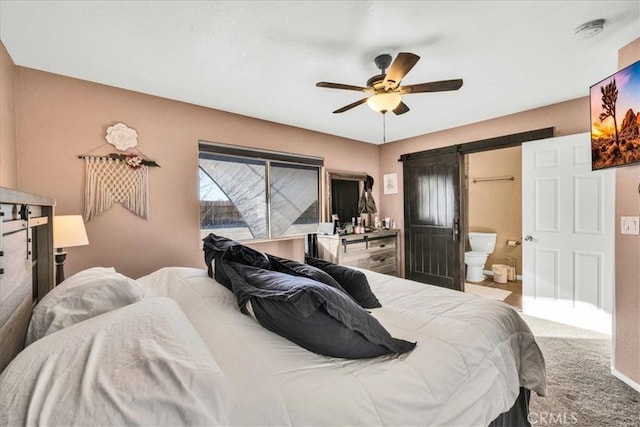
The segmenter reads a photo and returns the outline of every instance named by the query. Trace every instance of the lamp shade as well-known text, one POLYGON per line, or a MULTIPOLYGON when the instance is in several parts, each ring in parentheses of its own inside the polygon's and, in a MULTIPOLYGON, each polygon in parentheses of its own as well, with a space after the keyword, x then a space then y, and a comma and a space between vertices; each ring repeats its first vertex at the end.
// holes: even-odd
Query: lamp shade
POLYGON ((83 219, 81 215, 64 215, 60 216, 54 216, 53 221, 53 240, 54 248, 62 248, 86 245, 90 244, 89 243, 84 224, 83 219))
POLYGON ((401 100, 401 96, 396 93, 391 92, 389 93, 383 93, 377 94, 372 96, 367 99, 367 103, 371 109, 377 112, 385 113, 394 109, 400 104, 401 100))

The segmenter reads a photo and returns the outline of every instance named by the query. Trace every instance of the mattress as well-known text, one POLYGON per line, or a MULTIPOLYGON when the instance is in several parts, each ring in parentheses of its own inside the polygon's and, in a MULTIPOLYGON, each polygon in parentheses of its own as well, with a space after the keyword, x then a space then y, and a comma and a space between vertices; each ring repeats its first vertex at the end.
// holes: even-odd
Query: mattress
POLYGON ((543 357, 531 331, 517 312, 502 302, 363 270, 383 307, 369 310, 394 337, 418 342, 416 348, 409 353, 362 360, 351 360, 322 356, 311 352, 265 329, 251 316, 241 313, 233 293, 206 275, 206 270, 173 267, 160 270, 137 280, 145 289, 145 297, 166 296, 175 300, 185 313, 225 375, 229 404, 229 424, 234 425, 391 425, 486 426, 500 414, 510 410, 522 386, 543 396, 545 391, 545 369, 543 357))

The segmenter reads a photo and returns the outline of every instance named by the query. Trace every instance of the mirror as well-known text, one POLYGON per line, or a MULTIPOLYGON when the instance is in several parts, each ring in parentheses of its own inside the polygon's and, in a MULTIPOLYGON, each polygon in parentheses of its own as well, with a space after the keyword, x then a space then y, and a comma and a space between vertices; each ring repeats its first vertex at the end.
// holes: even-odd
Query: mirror
POLYGON ((335 171, 328 171, 326 186, 327 191, 326 216, 326 221, 331 221, 331 214, 337 214, 339 219, 339 223, 351 222, 353 217, 359 218, 358 205, 359 198, 364 186, 366 175, 365 173, 355 173, 335 171))

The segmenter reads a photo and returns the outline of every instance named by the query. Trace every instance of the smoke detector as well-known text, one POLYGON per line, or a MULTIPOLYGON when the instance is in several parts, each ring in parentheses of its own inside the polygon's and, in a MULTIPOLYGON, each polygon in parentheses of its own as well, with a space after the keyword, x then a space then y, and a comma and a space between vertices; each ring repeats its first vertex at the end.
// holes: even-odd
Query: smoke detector
POLYGON ((603 25, 605 21, 604 19, 598 19, 596 20, 590 21, 575 28, 574 31, 574 35, 579 39, 585 40, 591 38, 595 36, 603 31, 603 25))

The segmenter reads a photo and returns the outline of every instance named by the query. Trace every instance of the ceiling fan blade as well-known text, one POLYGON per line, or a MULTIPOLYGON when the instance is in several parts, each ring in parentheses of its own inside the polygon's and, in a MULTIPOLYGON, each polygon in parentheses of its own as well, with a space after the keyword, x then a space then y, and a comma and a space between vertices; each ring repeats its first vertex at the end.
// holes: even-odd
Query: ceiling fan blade
POLYGON ((316 82, 316 87, 339 89, 358 91, 365 92, 371 92, 372 90, 371 88, 352 85, 336 83, 328 82, 316 82))
POLYGON ((401 101, 400 103, 393 111, 396 115, 400 115, 410 111, 410 109, 405 103, 401 101))
POLYGON ((397 88, 402 80, 409 71, 413 68, 420 58, 419 56, 411 53, 400 52, 395 59, 387 72, 384 80, 385 88, 388 90, 397 88))
POLYGON ((336 113, 342 113, 358 106, 366 102, 368 98, 368 97, 359 100, 334 111, 333 110, 334 115, 336 113))
POLYGON ((416 84, 412 85, 402 86, 398 89, 399 93, 403 94, 416 93, 433 92, 446 91, 458 90, 463 84, 463 79, 452 79, 454 80, 449 80, 416 84))

